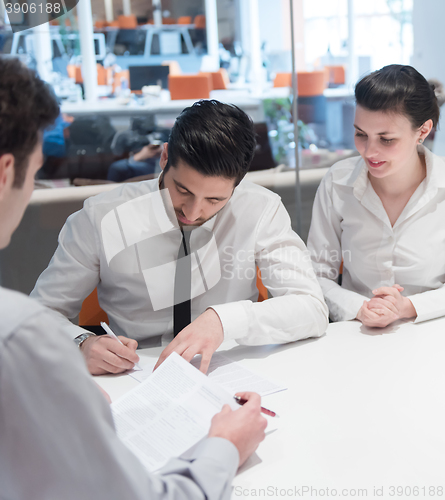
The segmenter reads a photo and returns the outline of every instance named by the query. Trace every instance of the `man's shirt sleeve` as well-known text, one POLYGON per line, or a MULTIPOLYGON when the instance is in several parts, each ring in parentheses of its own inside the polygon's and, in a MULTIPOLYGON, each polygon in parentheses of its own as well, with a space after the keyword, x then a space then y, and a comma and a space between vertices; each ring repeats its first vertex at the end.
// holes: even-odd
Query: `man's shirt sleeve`
POLYGON ((75 318, 81 309, 83 301, 94 289, 99 281, 100 272, 99 265, 98 236, 85 208, 70 216, 60 232, 57 249, 47 268, 40 276, 30 296, 55 312, 55 316, 60 326, 72 339, 82 333, 83 329, 71 323, 67 318, 75 318))
POLYGON ((226 339, 235 339, 239 344, 256 345, 271 343, 284 343, 301 339, 321 336, 326 330, 328 323, 328 312, 321 289, 314 274, 309 253, 301 239, 291 228, 290 217, 279 199, 266 209, 257 226, 256 231, 255 261, 261 272, 262 280, 272 297, 260 303, 246 300, 212 306, 221 319, 226 339))

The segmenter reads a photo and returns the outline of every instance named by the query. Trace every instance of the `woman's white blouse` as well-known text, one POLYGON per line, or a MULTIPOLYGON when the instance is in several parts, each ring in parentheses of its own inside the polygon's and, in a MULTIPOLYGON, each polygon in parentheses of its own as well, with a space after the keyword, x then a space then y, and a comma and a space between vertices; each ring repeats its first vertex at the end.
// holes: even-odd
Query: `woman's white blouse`
POLYGON ((364 301, 374 296, 371 291, 381 286, 391 286, 397 283, 405 288, 402 294, 410 299, 417 312, 416 323, 445 315, 445 161, 419 145, 419 154, 425 155, 427 175, 408 202, 396 223, 392 226, 380 199, 369 182, 367 167, 360 156, 338 162, 329 171, 320 184, 314 203, 308 245, 317 275, 333 320, 338 321, 354 319, 364 301), (342 285, 338 284, 339 267, 343 260, 342 285))

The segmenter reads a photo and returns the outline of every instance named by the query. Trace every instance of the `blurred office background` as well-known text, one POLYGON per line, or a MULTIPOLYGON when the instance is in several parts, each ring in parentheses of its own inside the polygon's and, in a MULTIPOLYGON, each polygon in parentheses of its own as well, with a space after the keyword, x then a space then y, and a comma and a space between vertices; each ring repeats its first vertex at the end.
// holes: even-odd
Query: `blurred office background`
MULTIPOLYGON (((294 227, 306 241, 314 195, 324 173, 336 161, 356 154, 353 138, 354 103, 353 88, 360 77, 387 64, 412 64, 427 78, 445 82, 445 69, 441 56, 445 43, 442 21, 445 17, 445 2, 441 0, 252 0, 80 0, 75 8, 34 29, 29 28, 32 19, 17 2, 5 5, 0 1, 0 53, 7 57, 17 57, 36 70, 53 88, 60 102, 61 114, 55 128, 45 133, 45 164, 39 175, 31 204, 10 248, 0 253, 0 279, 4 285, 29 292, 37 276, 46 265, 57 243, 57 234, 66 217, 81 206, 86 197, 115 186, 109 178, 110 165, 131 160, 144 146, 165 141, 176 116, 186 107, 200 98, 213 98, 238 105, 253 118, 258 136, 258 147, 249 178, 279 193, 290 214, 294 227), (293 63, 297 74, 295 86, 292 77, 293 63), (32 259, 26 252, 33 250, 32 259), (294 93, 297 113, 295 118, 294 93)), ((427 144, 437 153, 445 156, 445 139, 439 129, 427 144)), ((159 174, 158 158, 147 161, 149 171, 142 178, 154 177, 159 174)))

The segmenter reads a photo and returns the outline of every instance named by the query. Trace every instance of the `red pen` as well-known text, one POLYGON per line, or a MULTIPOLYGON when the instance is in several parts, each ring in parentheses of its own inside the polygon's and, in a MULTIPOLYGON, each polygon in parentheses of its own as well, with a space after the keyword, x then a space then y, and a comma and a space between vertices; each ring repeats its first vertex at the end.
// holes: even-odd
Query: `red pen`
MULTIPOLYGON (((274 412, 263 407, 260 408, 260 409, 263 414, 273 417, 278 417, 278 415, 274 412)), ((247 403, 247 400, 242 398, 238 396, 234 396, 235 401, 240 405, 245 405, 243 404, 247 403)))

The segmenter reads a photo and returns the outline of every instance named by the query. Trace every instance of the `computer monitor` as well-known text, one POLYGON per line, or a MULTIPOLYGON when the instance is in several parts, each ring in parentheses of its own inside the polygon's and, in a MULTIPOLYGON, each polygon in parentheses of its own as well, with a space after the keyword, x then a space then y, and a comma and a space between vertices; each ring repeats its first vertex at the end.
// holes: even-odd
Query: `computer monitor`
POLYGON ((152 85, 160 85, 163 89, 168 89, 168 84, 169 66, 157 65, 152 65, 148 66, 129 66, 130 91, 141 91, 143 86, 152 85))

